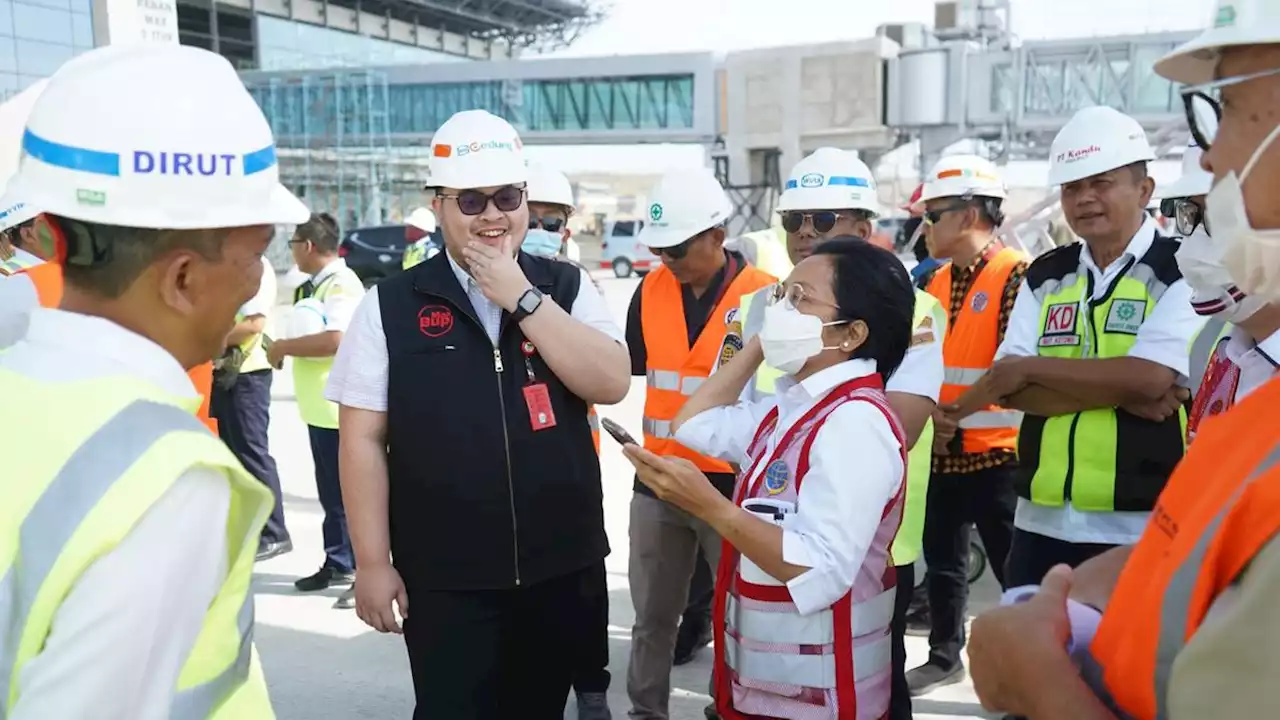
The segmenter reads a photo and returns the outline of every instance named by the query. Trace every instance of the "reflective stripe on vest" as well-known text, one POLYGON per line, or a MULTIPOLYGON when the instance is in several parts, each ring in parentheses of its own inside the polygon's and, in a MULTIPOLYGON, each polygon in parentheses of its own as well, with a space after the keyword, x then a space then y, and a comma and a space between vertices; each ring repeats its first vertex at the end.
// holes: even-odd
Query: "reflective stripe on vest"
MULTIPOLYGON (((971 281, 959 311, 952 317, 953 264, 949 262, 935 272, 927 287, 929 294, 946 308, 949 316, 944 352, 945 363, 944 382, 939 399, 940 404, 954 403, 984 375, 994 359, 999 344, 1000 316, 1006 287, 1013 272, 1026 257, 1020 252, 1009 248, 1001 248, 987 255, 986 263, 971 281)), ((992 405, 961 420, 958 427, 968 432, 960 433, 963 452, 974 454, 997 449, 1015 449, 1022 413, 992 405)))
POLYGON ((732 473, 730 464, 694 452, 674 440, 671 425, 683 404, 705 383, 718 359, 721 345, 742 297, 760 288, 773 285, 774 278, 747 264, 735 277, 724 279, 728 283, 716 307, 711 309, 704 327, 690 348, 684 315, 683 296, 679 281, 664 265, 645 276, 641 284, 640 319, 647 360, 646 376, 647 388, 642 423, 645 447, 656 454, 684 457, 708 473, 732 473))
MULTIPOLYGON (((1069 501, 1074 508, 1087 511, 1149 511, 1185 449, 1186 409, 1157 424, 1116 408, 1100 408, 1053 418, 1025 415, 1018 438, 1020 473, 1017 489, 1020 496, 1042 506, 1061 507, 1069 501)), ((1038 356, 1062 358, 1124 358, 1136 340, 1139 329, 1169 286, 1144 259, 1130 263, 1114 280, 1100 302, 1094 301, 1093 275, 1081 265, 1057 278, 1046 279, 1031 290, 1041 303, 1038 356)), ((1045 255, 1035 262, 1061 260, 1062 256, 1045 255)), ((1167 246, 1152 249, 1167 252, 1167 246)))
MULTIPOLYGON (((0 582, 0 625, 0 674, 8 690, 6 703, 0 706, 0 720, 4 719, 16 699, 17 679, 21 666, 15 666, 27 631, 27 622, 45 581, 86 518, 130 468, 161 438, 176 430, 204 431, 195 417, 177 407, 148 401, 138 401, 123 409, 94 433, 71 456, 26 515, 19 530, 18 552, 0 582)), ((253 599, 251 591, 246 596, 238 617, 241 644, 234 663, 211 681, 176 693, 171 716, 180 720, 208 718, 219 703, 247 679, 250 664, 253 620, 253 599)))
MULTIPOLYGON (((321 428, 338 429, 339 406, 323 396, 334 361, 334 357, 293 357, 292 364, 296 398, 300 415, 307 425, 321 428)), ((336 285, 339 274, 352 272, 347 268, 343 268, 329 274, 316 285, 309 296, 305 291, 305 284, 294 292, 294 304, 311 297, 322 304, 336 285)))
POLYGON ((1171 481, 1151 522, 1121 575, 1095 639, 1081 660, 1081 676, 1118 717, 1142 720, 1170 720, 1168 704, 1174 663, 1225 591, 1239 580, 1251 561, 1273 541, 1280 528, 1280 481, 1275 472, 1280 465, 1280 448, 1270 428, 1271 409, 1280 397, 1280 384, 1272 382, 1266 390, 1270 397, 1258 403, 1250 396, 1215 425, 1206 428, 1171 481), (1262 449, 1252 444, 1266 438, 1262 449))

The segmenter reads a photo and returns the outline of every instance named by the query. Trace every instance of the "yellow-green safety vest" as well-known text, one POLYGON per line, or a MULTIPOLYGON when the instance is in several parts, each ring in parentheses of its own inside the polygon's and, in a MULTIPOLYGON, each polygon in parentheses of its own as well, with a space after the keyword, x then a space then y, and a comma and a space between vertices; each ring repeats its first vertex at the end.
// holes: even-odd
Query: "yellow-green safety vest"
MULTIPOLYGON (((302 419, 309 426, 336 430, 339 426, 339 405, 324 398, 324 392, 335 358, 292 357, 292 362, 295 396, 302 419)), ((322 303, 334 292, 343 292, 339 275, 348 273, 347 282, 359 283, 359 280, 349 268, 342 268, 324 278, 315 287, 309 296, 305 291, 305 284, 295 291, 294 300, 295 304, 303 299, 312 298, 322 303)))
MULTIPOLYGON (((254 334, 242 342, 239 347, 244 354, 245 358, 239 369, 240 374, 270 369, 270 365, 267 359, 265 350, 262 346, 265 332, 254 334)), ((238 312, 236 318, 237 324, 244 321, 246 316, 238 312)))
MULTIPOLYGON (((1069 501, 1074 508, 1086 511, 1149 511, 1185 450, 1187 414, 1185 406, 1164 422, 1151 422, 1117 408, 1102 408, 1048 418, 1025 414, 1019 432, 1019 495, 1041 506, 1062 507, 1069 501)), ((1057 248, 1035 259, 1024 281, 1041 305, 1037 355, 1058 358, 1124 358, 1136 342, 1138 331, 1170 285, 1182 278, 1174 258, 1179 241, 1158 235, 1143 258, 1131 258, 1100 300, 1095 300, 1094 275, 1081 264, 1082 243, 1057 248)))
POLYGON ((269 720, 274 717, 267 688, 252 642, 254 609, 251 582, 259 536, 272 507, 272 495, 194 415, 197 402, 174 399, 146 381, 117 377, 58 383, 41 382, 0 367, 0 386, 5 388, 6 400, 0 407, 0 433, 12 447, 31 450, 9 455, 0 483, 5 510, 0 516, 0 677, 7 692, 0 709, 0 719, 8 715, 19 700, 17 680, 25 665, 41 653, 61 604, 93 562, 116 547, 185 471, 197 465, 226 470, 232 489, 227 529, 228 573, 205 616, 204 625, 178 677, 169 717, 179 720, 269 720))
POLYGON ((429 236, 421 239, 407 246, 404 252, 402 262, 402 269, 407 270, 425 261, 430 240, 429 236))
MULTIPOLYGON (((934 430, 931 418, 925 425, 916 443, 908 453, 907 486, 901 526, 891 548, 892 561, 896 567, 912 563, 920 556, 929 478, 931 471, 931 458, 934 430)), ((742 299, 736 320, 741 333, 738 342, 744 343, 759 332, 763 324, 764 308, 772 288, 765 288, 742 299)), ((946 311, 930 293, 916 289, 913 327, 919 329, 927 317, 931 318, 936 342, 943 343, 947 325, 946 311)), ((773 394, 776 381, 786 374, 763 362, 751 382, 755 392, 766 395, 773 394)), ((733 341, 727 337, 726 342, 733 341)))

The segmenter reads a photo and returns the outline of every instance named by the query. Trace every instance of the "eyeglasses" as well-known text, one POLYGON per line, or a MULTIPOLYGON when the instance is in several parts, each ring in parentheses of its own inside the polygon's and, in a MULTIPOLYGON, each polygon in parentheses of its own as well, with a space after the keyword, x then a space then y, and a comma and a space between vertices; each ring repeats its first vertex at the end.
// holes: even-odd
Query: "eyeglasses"
POLYGON ((962 204, 953 204, 953 205, 924 212, 922 216, 925 224, 931 226, 940 222, 943 216, 947 213, 967 210, 970 205, 962 204))
POLYGON ((810 212, 788 211, 781 213, 781 220, 784 230, 789 233, 795 233, 800 231, 806 219, 811 221, 814 231, 820 234, 826 234, 832 231, 838 221, 845 214, 835 211, 824 211, 810 212))
POLYGON ((528 229, 532 230, 541 229, 554 233, 560 233, 565 223, 563 219, 556 217, 539 217, 531 215, 529 222, 528 229))
POLYGON ((490 194, 485 193, 478 190, 464 190, 454 195, 439 193, 437 197, 455 200, 459 209, 464 215, 473 216, 479 215, 485 211, 491 201, 500 212, 512 212, 518 209, 524 201, 525 188, 515 186, 505 186, 490 194))
POLYGON ((675 246, 663 248, 649 248, 650 252, 656 256, 664 255, 674 260, 679 260, 684 258, 689 252, 694 242, 698 240, 700 236, 695 236, 675 246))
POLYGON ((1203 221, 1203 212, 1199 205, 1185 198, 1165 199, 1160 203, 1160 213, 1166 217, 1174 219, 1176 229, 1181 236, 1190 236, 1203 221))
POLYGON ((1222 89, 1250 81, 1280 74, 1280 68, 1274 68, 1265 71, 1239 76, 1224 78, 1207 83, 1185 87, 1181 91, 1185 114, 1194 141, 1204 152, 1209 150, 1215 137, 1222 115, 1222 107, 1219 99, 1222 89))
POLYGON ((772 306, 785 301, 790 307, 798 308, 800 304, 806 301, 830 307, 839 311, 839 305, 814 297, 806 291, 805 286, 795 283, 789 284, 779 283, 774 285, 769 296, 767 296, 766 305, 772 306))

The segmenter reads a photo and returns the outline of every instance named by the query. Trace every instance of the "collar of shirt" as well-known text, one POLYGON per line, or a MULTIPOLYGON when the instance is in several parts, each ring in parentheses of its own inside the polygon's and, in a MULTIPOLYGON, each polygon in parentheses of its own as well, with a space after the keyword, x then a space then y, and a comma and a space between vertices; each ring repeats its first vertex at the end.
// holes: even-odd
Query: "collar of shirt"
POLYGON ((1131 258, 1142 258, 1153 245, 1157 232, 1156 223, 1148 216, 1142 225, 1131 239, 1124 251, 1119 257, 1105 268, 1099 268, 1092 257, 1088 242, 1084 243, 1084 252, 1080 254, 1082 264, 1092 273, 1105 280, 1108 275, 1119 270, 1131 258))
POLYGON ((347 266, 344 258, 340 257, 330 262, 310 279, 313 284, 317 286, 323 281, 341 270, 346 268, 347 266))
POLYGON ((1229 333, 1229 341, 1226 347, 1227 357, 1238 366, 1245 367, 1253 365, 1266 372, 1273 372, 1280 367, 1280 332, 1274 333, 1261 341, 1256 341, 1243 329, 1233 326, 1229 333))
POLYGON ((474 287, 478 287, 471 275, 456 261, 451 253, 447 251, 445 253, 451 268, 461 287, 465 290, 469 290, 474 287))
POLYGON ((814 402, 839 385, 850 380, 867 376, 877 371, 877 366, 874 360, 864 359, 851 359, 820 371, 799 382, 789 376, 781 378, 776 383, 779 418, 777 429, 781 430, 790 425, 789 418, 799 410, 806 409, 814 402))
POLYGON ((78 366, 95 368, 91 376, 124 375, 144 379, 158 386, 168 394, 187 399, 198 399, 198 394, 183 368, 171 354, 153 341, 103 318, 51 309, 38 308, 32 311, 27 335, 14 351, 24 346, 30 351, 73 358, 78 366))

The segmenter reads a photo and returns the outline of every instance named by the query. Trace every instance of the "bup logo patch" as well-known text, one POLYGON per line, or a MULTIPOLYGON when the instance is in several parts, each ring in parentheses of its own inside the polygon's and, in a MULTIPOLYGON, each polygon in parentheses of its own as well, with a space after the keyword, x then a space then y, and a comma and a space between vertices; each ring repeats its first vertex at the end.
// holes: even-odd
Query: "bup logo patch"
POLYGON ((1115 333, 1137 335, 1145 316, 1146 300, 1118 299, 1113 301, 1108 313, 1104 331, 1108 333, 1115 333))
POLYGON ((422 308, 418 314, 419 328, 424 335, 430 338, 439 338, 449 333, 452 329, 454 322, 454 317, 451 309, 441 305, 427 305, 422 308))
POLYGON ((1076 330, 1076 324, 1078 308, 1077 302, 1052 304, 1046 310, 1044 325, 1039 342, 1040 347, 1075 345, 1080 345, 1080 337, 1076 330))

